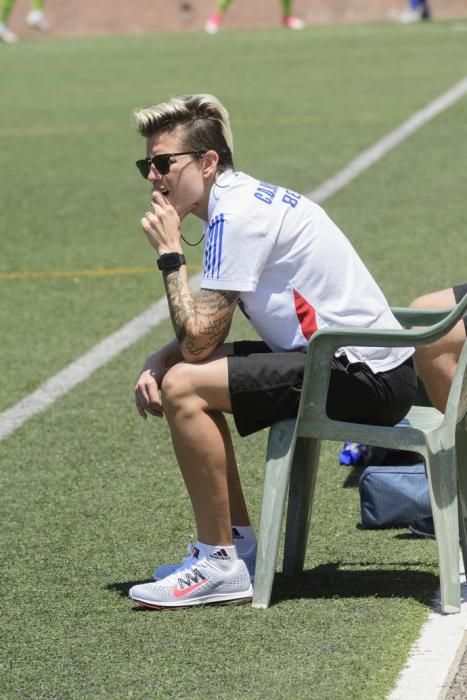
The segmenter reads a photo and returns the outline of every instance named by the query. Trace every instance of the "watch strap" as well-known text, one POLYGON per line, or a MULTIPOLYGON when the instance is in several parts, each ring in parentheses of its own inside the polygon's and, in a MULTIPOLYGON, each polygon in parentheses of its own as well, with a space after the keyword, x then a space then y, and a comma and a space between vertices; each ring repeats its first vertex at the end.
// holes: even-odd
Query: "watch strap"
POLYGON ((171 271, 179 269, 181 266, 186 264, 186 259, 184 255, 177 252, 173 252, 169 253, 166 253, 160 256, 157 261, 157 265, 160 271, 171 271))

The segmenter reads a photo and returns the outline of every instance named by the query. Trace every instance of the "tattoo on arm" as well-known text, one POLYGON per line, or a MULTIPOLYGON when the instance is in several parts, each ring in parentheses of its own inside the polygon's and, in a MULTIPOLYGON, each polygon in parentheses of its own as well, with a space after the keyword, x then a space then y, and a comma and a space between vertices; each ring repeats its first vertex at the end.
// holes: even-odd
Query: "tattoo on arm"
POLYGON ((238 301, 240 295, 238 291, 214 290, 202 289, 196 303, 204 308, 206 313, 214 313, 229 307, 238 301))
POLYGON ((178 270, 163 274, 169 306, 171 318, 177 340, 181 343, 186 336, 187 324, 193 317, 193 299, 191 295, 186 293, 185 286, 178 270))
POLYGON ((164 279, 171 317, 175 333, 179 343, 184 343, 186 349, 193 357, 197 357, 210 348, 215 349, 225 338, 229 332, 232 316, 239 298, 239 293, 234 291, 202 289, 198 297, 194 300, 178 270, 164 274, 164 279))

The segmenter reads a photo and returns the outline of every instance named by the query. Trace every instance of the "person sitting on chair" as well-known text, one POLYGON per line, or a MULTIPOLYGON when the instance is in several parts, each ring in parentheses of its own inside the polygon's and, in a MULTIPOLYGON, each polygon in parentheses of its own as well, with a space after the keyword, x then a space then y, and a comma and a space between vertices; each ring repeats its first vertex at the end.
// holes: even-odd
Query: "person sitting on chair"
MULTIPOLYGON (((141 605, 154 608, 170 608, 208 603, 233 603, 251 600, 256 541, 241 487, 231 436, 224 414, 232 414, 241 437, 297 415, 308 343, 315 330, 326 327, 401 328, 376 282, 348 240, 322 208, 299 193, 234 170, 232 135, 227 110, 214 96, 202 94, 179 97, 134 113, 136 128, 146 140, 146 155, 136 165, 152 190, 151 207, 141 220, 143 232, 158 255, 157 265, 162 274, 176 339, 148 357, 135 386, 136 409, 144 419, 149 415, 167 418, 176 457, 190 496, 197 527, 198 541, 181 564, 160 566, 155 570, 156 583, 135 585, 129 596, 141 605), (190 212, 202 220, 205 241, 201 293, 194 299, 183 254, 181 222, 190 212), (235 309, 239 306, 262 340, 226 343, 235 309)), ((340 420, 393 426, 407 413, 415 397, 416 379, 412 358, 413 348, 341 347, 333 358, 327 404, 328 415, 340 420)))

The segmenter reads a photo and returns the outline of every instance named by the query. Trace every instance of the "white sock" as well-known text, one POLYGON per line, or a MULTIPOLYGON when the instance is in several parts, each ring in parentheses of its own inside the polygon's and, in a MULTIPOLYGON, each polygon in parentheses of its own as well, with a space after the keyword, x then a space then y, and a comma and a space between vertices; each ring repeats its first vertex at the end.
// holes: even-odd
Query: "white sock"
POLYGON ((217 546, 200 543, 206 555, 207 560, 218 568, 224 571, 230 571, 234 566, 238 558, 236 549, 234 545, 225 546, 223 545, 217 545, 217 546))
POLYGON ((243 553, 248 551, 256 545, 257 540, 255 532, 252 526, 241 526, 233 525, 232 530, 234 545, 239 553, 243 553))

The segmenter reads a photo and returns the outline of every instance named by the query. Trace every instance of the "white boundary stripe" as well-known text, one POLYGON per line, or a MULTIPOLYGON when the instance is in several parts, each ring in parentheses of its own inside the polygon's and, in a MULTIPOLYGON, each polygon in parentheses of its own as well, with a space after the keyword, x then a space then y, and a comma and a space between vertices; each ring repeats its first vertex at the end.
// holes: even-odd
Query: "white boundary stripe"
MULTIPOLYGON (((142 337, 160 322, 169 316, 166 299, 162 299, 110 336, 44 383, 36 390, 0 414, 0 440, 9 435, 35 415, 43 411, 78 384, 88 378, 94 372, 142 337)), ((365 151, 342 170, 312 191, 307 196, 317 202, 322 202, 341 189, 407 138, 415 131, 467 94, 467 77, 449 90, 365 151)), ((194 287, 200 283, 200 274, 190 280, 194 287)))
POLYGON ((467 77, 458 83, 422 110, 416 113, 405 122, 364 151, 334 176, 330 178, 307 195, 311 199, 317 202, 323 201, 344 187, 351 181, 410 136, 414 132, 459 100, 467 93, 467 77))
MULTIPOLYGON (((158 324, 169 316, 167 301, 164 297, 112 334, 96 345, 92 349, 45 382, 36 390, 21 400, 12 407, 0 414, 0 439, 7 437, 30 418, 43 411, 77 385, 87 379, 99 368, 106 364, 121 352, 136 342, 158 324)), ((190 278, 190 283, 194 289, 199 288, 201 280, 201 273, 190 278)))
POLYGON ((410 651, 408 660, 400 675, 394 690, 388 695, 388 700, 438 700, 440 693, 446 689, 449 671, 463 639, 467 625, 467 585, 465 581, 465 575, 461 574, 462 586, 461 595, 462 599, 461 610, 460 614, 441 615, 440 609, 439 595, 436 601, 434 609, 422 629, 419 637, 410 651))

